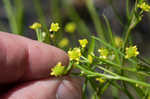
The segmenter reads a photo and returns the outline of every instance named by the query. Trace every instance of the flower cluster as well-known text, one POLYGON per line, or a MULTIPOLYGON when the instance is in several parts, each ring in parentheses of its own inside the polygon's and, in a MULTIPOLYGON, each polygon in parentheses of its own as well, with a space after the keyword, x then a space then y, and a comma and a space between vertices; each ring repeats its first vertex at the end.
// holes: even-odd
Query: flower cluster
POLYGON ((125 54, 126 52, 125 58, 127 59, 132 57, 136 57, 139 53, 137 50, 137 47, 135 46, 131 46, 127 48, 126 49, 126 50, 125 54))
MULTIPOLYGON (((119 56, 120 53, 125 56, 126 59, 133 57, 136 57, 139 53, 136 46, 132 46, 128 47, 125 49, 125 53, 123 53, 124 49, 122 50, 119 49, 123 47, 123 40, 119 37, 115 36, 117 37, 114 37, 114 41, 112 42, 114 46, 102 46, 102 47, 98 49, 99 55, 100 56, 96 56, 94 53, 96 47, 92 45, 91 47, 90 45, 90 50, 87 49, 88 41, 87 39, 82 39, 78 40, 80 46, 69 50, 68 53, 68 54, 70 61, 68 67, 63 66, 61 62, 58 62, 50 71, 50 76, 53 76, 58 77, 66 75, 66 74, 73 68, 71 67, 80 69, 80 72, 74 73, 75 74, 85 77, 93 77, 92 80, 94 80, 95 86, 100 85, 100 87, 103 86, 107 85, 107 81, 111 80, 123 80, 121 79, 134 83, 136 82, 134 81, 119 75, 114 71, 120 72, 121 71, 116 71, 121 69, 114 69, 116 68, 120 68, 120 62, 121 62, 123 58, 119 56), (116 49, 118 48, 119 50, 116 49)), ((41 24, 39 23, 35 23, 29 27, 37 31, 38 42, 39 41, 45 42, 44 41, 47 36, 51 36, 50 40, 59 47, 62 48, 68 48, 66 47, 69 43, 69 41, 68 39, 64 37, 65 38, 60 39, 60 41, 56 43, 55 41, 56 35, 55 36, 56 33, 60 28, 58 23, 52 23, 50 27, 50 35, 45 32, 42 31, 41 24)), ((74 24, 70 24, 66 27, 68 28, 68 32, 73 32, 75 28, 70 26, 74 24)), ((134 85, 138 88, 142 88, 140 84, 141 83, 138 83, 134 85)), ((125 70, 130 71, 131 71, 130 68, 125 70)), ((137 68, 136 66, 136 70, 141 70, 137 68)), ((91 45, 93 43, 92 41, 91 45)))
POLYGON ((58 76, 62 76, 64 73, 65 68, 66 67, 62 66, 61 62, 57 62, 59 63, 54 67, 51 69, 51 71, 50 75, 58 77, 58 76))
POLYGON ((150 12, 150 5, 149 5, 144 2, 139 4, 136 6, 146 12, 150 12))

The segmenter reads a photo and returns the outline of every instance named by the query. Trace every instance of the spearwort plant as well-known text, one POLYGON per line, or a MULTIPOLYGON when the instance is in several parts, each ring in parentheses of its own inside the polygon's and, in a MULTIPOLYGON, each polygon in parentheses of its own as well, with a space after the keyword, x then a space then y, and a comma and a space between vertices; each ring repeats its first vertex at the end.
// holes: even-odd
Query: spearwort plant
MULTIPOLYGON (((83 20, 81 19, 76 10, 71 4, 66 2, 62 5, 66 10, 71 22, 67 23, 64 28, 61 26, 62 22, 62 18, 59 12, 58 0, 52 0, 52 9, 53 15, 57 18, 56 22, 51 22, 49 29, 47 28, 41 6, 40 5, 39 0, 33 0, 37 14, 41 22, 37 22, 30 26, 30 29, 32 29, 36 32, 37 40, 41 42, 54 45, 65 50, 67 49, 68 55, 70 59, 70 62, 68 67, 62 65, 60 61, 58 64, 49 71, 51 71, 50 76, 55 76, 57 77, 65 75, 72 69, 76 69, 79 71, 72 71, 71 75, 80 77, 84 78, 82 92, 83 90, 83 99, 87 99, 88 96, 87 91, 90 92, 91 99, 100 99, 104 93, 107 89, 111 89, 113 93, 114 98, 118 99, 120 91, 126 95, 130 99, 137 99, 137 97, 140 99, 150 99, 150 85, 148 79, 150 75, 150 63, 145 60, 146 59, 141 58, 138 48, 135 44, 131 43, 130 36, 133 30, 142 19, 144 14, 150 12, 150 6, 146 0, 135 0, 133 6, 129 6, 129 0, 126 0, 126 24, 123 24, 118 15, 116 14, 120 22, 123 26, 124 30, 121 37, 116 35, 113 32, 109 21, 105 15, 102 16, 105 22, 104 25, 99 17, 94 6, 93 0, 85 0, 86 6, 92 19, 96 29, 96 33, 91 33, 90 30, 83 20), (73 33, 77 31, 83 35, 83 39, 78 40, 78 45, 73 48, 70 46, 68 46, 69 40, 67 37, 63 38, 61 32, 65 32, 64 31, 74 36, 73 33), (133 95, 131 88, 135 92, 133 95), (58 39, 61 38, 61 40, 58 39)), ((12 9, 13 11, 11 4, 9 0, 3 0, 13 34, 14 33, 21 35, 21 29, 23 8, 16 12, 17 16, 13 16, 12 9)), ((21 5, 22 0, 14 0, 14 2, 19 2, 21 5)), ((111 5, 113 0, 108 0, 111 5)), ((20 7, 21 6, 15 6, 20 7)))

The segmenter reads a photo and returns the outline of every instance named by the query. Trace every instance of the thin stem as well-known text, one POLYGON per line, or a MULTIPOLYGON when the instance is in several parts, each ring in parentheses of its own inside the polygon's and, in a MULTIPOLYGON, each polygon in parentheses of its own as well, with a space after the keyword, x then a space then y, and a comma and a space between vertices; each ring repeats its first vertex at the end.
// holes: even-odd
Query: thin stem
POLYGON ((16 18, 19 35, 20 34, 24 33, 23 32, 23 21, 24 13, 24 9, 23 0, 14 0, 14 2, 16 9, 16 18))
POLYGON ((51 7, 52 19, 60 23, 61 25, 62 23, 62 16, 60 10, 60 5, 59 5, 61 1, 59 0, 51 0, 50 3, 51 3, 51 7))
MULTIPOLYGON (((142 72, 137 71, 135 68, 124 68, 128 66, 122 66, 111 61, 104 59, 103 59, 96 57, 96 59, 97 59, 110 65, 106 65, 108 66, 115 67, 113 68, 123 70, 127 71, 132 72, 145 76, 150 76, 149 74, 142 72)), ((129 65, 129 67, 130 67, 130 66, 129 65)))
POLYGON ((111 84, 109 80, 103 87, 100 91, 101 91, 100 94, 103 95, 106 90, 106 88, 107 90, 110 85, 111 84))
MULTIPOLYGON (((92 36, 92 38, 93 38, 101 43, 105 46, 116 52, 123 57, 125 57, 125 54, 118 49, 114 47, 110 44, 101 39, 97 37, 92 36)), ((136 64, 138 63, 132 59, 128 58, 130 59, 128 59, 131 63, 136 64)))
POLYGON ((85 78, 84 84, 82 88, 83 96, 82 94, 82 99, 87 99, 86 97, 86 93, 87 89, 86 91, 88 80, 89 79, 85 78))
POLYGON ((86 0, 86 4, 88 9, 93 21, 97 32, 99 37, 100 37, 104 40, 105 40, 103 27, 100 19, 99 20, 99 16, 98 16, 95 8, 93 2, 93 0, 86 0))
POLYGON ((129 4, 129 0, 126 0, 126 11, 127 17, 129 20, 130 15, 129 4))
POLYGON ((10 26, 11 29, 14 34, 20 34, 18 30, 16 18, 13 12, 14 12, 13 9, 13 7, 11 5, 10 0, 3 0, 4 6, 7 13, 10 26))
POLYGON ((95 39, 91 38, 91 39, 88 50, 88 54, 90 54, 94 52, 95 48, 95 39))
MULTIPOLYGON (((114 36, 109 22, 106 16, 104 15, 103 15, 107 26, 109 37, 111 43, 113 47, 116 47, 114 39, 114 36)), ((120 64, 120 59, 118 54, 115 50, 114 54, 115 53, 117 63, 120 64)))
MULTIPOLYGON (((129 25, 125 33, 126 34, 124 39, 123 48, 124 49, 127 43, 131 30, 130 25, 129 25)), ((123 49, 123 51, 124 51, 124 50, 123 49)))
POLYGON ((37 40, 41 42, 43 41, 42 34, 42 32, 40 28, 36 29, 37 40))
POLYGON ((35 10, 40 21, 43 26, 43 27, 46 32, 46 36, 44 37, 46 37, 44 42, 48 44, 50 44, 50 34, 48 29, 46 25, 46 20, 45 16, 43 12, 43 10, 41 6, 41 4, 39 0, 33 0, 34 4, 35 10))
POLYGON ((114 76, 119 76, 117 74, 110 71, 106 69, 101 66, 98 66, 99 69, 103 70, 108 73, 114 76))
POLYGON ((117 88, 124 92, 129 98, 130 99, 134 99, 134 98, 131 93, 123 88, 120 87, 117 83, 113 82, 112 81, 112 85, 117 88))
POLYGON ((73 6, 74 5, 65 2, 64 4, 63 2, 63 7, 67 9, 64 9, 67 11, 69 16, 71 20, 75 22, 78 27, 77 31, 81 34, 79 35, 88 36, 90 37, 91 33, 87 25, 86 24, 81 18, 78 14, 76 10, 73 6))
POLYGON ((81 66, 76 64, 75 66, 88 75, 95 75, 95 77, 98 76, 99 77, 103 77, 108 79, 121 80, 126 81, 132 83, 141 85, 146 87, 150 87, 150 84, 140 81, 131 79, 123 76, 120 76, 116 74, 118 76, 114 76, 105 74, 97 73, 90 71, 85 68, 81 66))

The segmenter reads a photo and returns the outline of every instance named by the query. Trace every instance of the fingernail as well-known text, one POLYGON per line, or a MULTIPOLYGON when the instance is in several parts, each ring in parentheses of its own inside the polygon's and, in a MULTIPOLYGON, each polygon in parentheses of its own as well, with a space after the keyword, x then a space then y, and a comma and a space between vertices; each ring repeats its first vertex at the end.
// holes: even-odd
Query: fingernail
POLYGON ((77 83, 72 82, 68 80, 63 80, 59 87, 57 91, 56 98, 57 99, 81 99, 81 86, 79 85, 77 85, 77 83))

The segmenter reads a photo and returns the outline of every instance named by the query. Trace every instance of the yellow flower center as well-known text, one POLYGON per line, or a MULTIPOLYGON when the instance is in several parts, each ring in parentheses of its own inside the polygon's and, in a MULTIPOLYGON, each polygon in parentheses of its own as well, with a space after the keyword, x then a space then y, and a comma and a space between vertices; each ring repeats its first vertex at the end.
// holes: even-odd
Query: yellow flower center
POLYGON ((125 51, 126 55, 125 58, 137 57, 136 56, 140 53, 137 51, 137 47, 135 46, 131 46, 127 48, 126 49, 126 53, 125 51))
POLYGON ((50 32, 53 32, 51 31, 56 32, 60 29, 60 28, 58 23, 52 23, 50 27, 50 32))
POLYGON ((68 52, 68 53, 70 60, 74 60, 79 61, 81 54, 81 50, 78 48, 74 48, 73 50, 69 51, 68 52))
POLYGON ((50 75, 58 77, 56 76, 62 76, 64 73, 65 68, 66 67, 62 66, 61 62, 57 62, 59 63, 54 67, 51 69, 51 71, 50 75))
POLYGON ((88 43, 87 39, 81 39, 83 40, 79 40, 79 42, 82 48, 85 48, 88 43))

